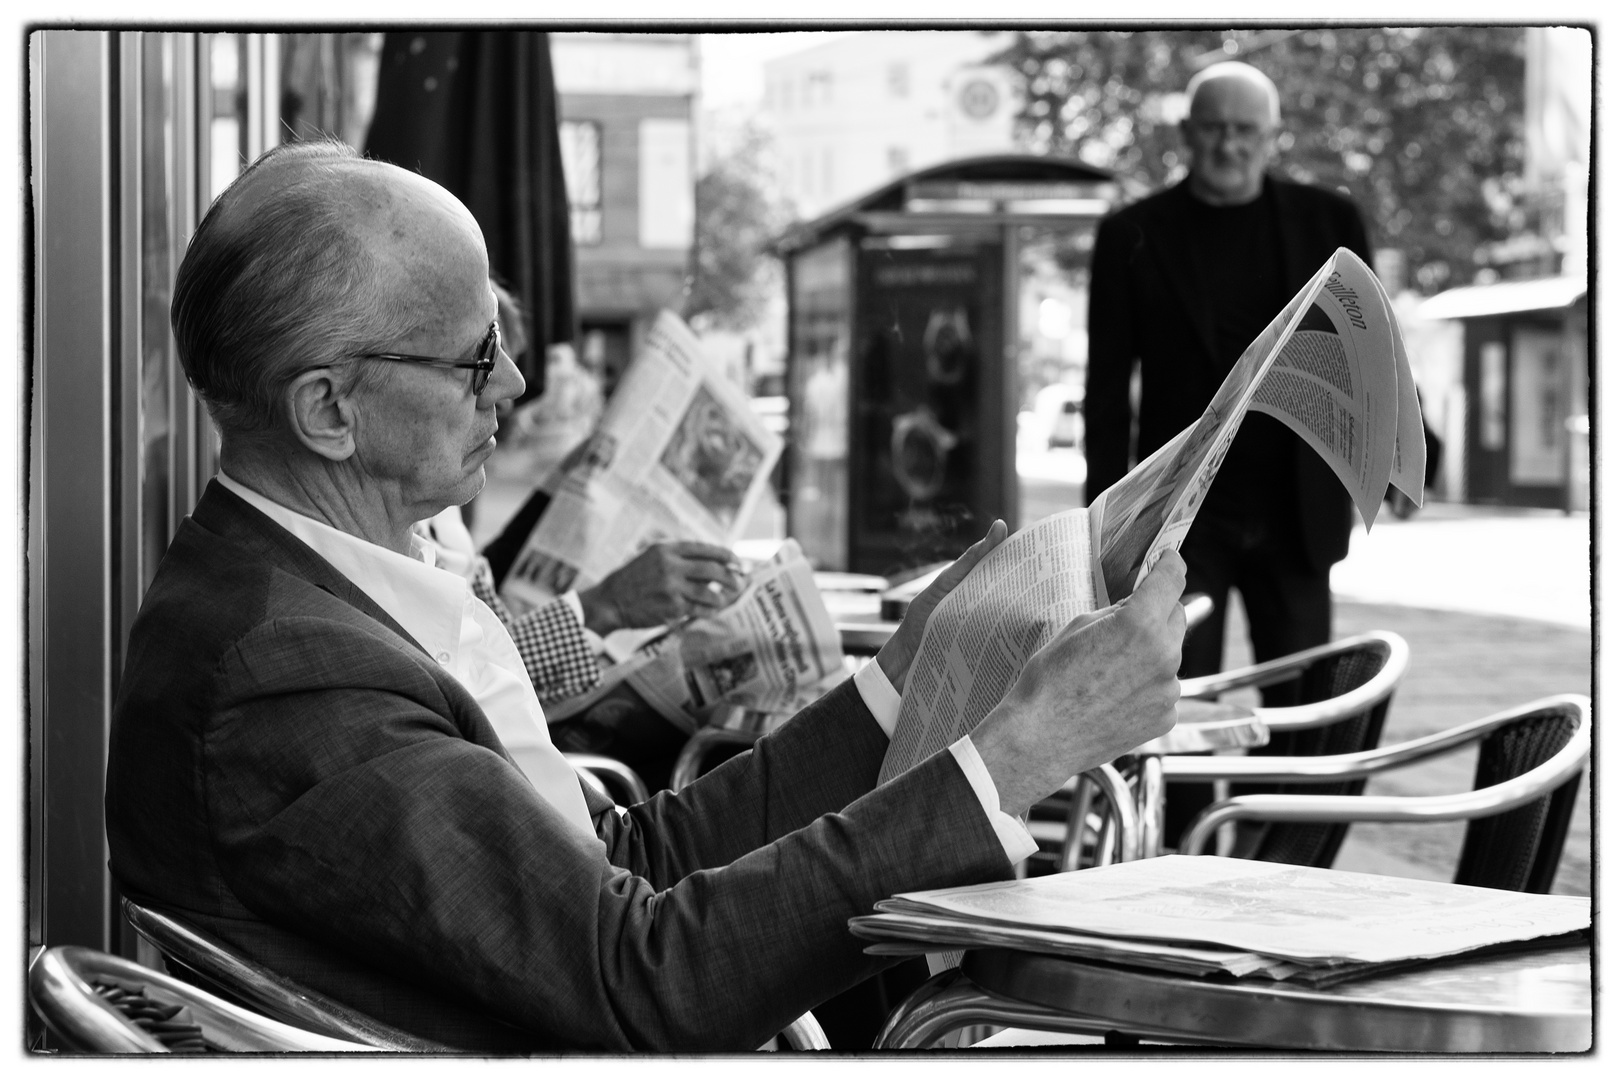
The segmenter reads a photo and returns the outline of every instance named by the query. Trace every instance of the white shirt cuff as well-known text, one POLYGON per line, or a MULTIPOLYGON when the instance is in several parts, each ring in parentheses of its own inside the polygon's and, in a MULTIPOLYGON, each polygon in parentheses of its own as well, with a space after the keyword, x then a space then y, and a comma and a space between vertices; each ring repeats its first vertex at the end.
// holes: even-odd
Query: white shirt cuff
POLYGON ((1022 822, 1001 810, 994 782, 969 736, 964 736, 947 748, 957 761, 980 803, 1005 852, 1010 864, 1016 864, 1038 851, 1038 845, 1022 822))
POLYGON ((898 719, 901 706, 901 698, 875 659, 869 659, 859 670, 854 679, 856 689, 886 737, 892 738, 898 719))
MULTIPOLYGON (((965 736, 948 747, 980 803, 992 828, 1001 842, 1010 865, 1028 858, 1038 850, 1038 845, 1020 820, 1001 811, 998 794, 994 782, 969 736, 965 736)), ((855 677, 856 688, 874 718, 887 737, 892 738, 899 717, 901 698, 874 658, 861 667, 855 677)))
POLYGON ((566 603, 573 614, 581 629, 587 644, 594 654, 601 654, 604 650, 604 643, 602 637, 591 630, 586 626, 582 603, 577 590, 571 590, 561 595, 560 599, 566 603))

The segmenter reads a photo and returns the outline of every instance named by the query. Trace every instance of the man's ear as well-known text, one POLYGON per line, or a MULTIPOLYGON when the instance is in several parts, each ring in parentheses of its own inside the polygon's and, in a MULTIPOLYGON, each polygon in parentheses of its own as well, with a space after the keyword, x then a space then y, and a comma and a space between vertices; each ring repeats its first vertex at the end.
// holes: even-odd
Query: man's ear
POLYGON ((347 460, 355 451, 355 412, 352 397, 344 393, 342 383, 332 368, 317 368, 302 373, 287 387, 283 400, 288 415, 289 429, 302 444, 315 453, 334 462, 347 460))

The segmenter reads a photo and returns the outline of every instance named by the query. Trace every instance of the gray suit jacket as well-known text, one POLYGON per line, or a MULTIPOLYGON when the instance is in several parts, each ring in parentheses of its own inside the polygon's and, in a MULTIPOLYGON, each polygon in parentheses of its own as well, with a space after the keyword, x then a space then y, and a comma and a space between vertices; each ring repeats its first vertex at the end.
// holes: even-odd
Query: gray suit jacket
POLYGON ((214 483, 172 543, 135 623, 112 726, 106 805, 112 872, 129 896, 197 922, 267 966, 396 1026, 467 1049, 748 1050, 799 1014, 884 965, 864 955, 845 923, 891 893, 1006 877, 1004 853, 958 766, 944 753, 873 791, 886 740, 849 682, 681 794, 661 793, 623 818, 587 789, 597 836, 575 832, 515 768, 473 698, 353 584, 270 520, 214 483))

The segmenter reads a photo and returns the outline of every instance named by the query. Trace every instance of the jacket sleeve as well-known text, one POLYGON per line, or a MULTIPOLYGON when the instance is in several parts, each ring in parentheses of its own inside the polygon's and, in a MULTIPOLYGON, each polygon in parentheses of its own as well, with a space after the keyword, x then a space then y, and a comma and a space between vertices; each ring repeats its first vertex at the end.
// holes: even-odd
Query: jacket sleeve
POLYGON ((1129 391, 1132 369, 1138 357, 1134 339, 1129 266, 1141 237, 1135 224, 1117 215, 1104 219, 1098 228, 1092 262, 1088 309, 1088 360, 1084 408, 1087 473, 1082 500, 1087 504, 1127 472, 1130 454, 1131 413, 1129 391))
POLYGON ((598 837, 572 825, 540 797, 511 762, 450 708, 433 678, 402 673, 403 660, 351 626, 303 617, 266 624, 227 652, 216 677, 220 688, 203 743, 202 783, 224 879, 240 901, 262 918, 336 948, 377 969, 462 996, 492 1014, 565 1045, 612 1050, 745 1050, 757 1046, 800 1013, 883 966, 848 933, 846 920, 895 892, 1005 878, 1010 871, 1000 845, 955 761, 945 751, 874 791, 882 734, 857 702, 835 698, 679 795, 662 796, 598 837))

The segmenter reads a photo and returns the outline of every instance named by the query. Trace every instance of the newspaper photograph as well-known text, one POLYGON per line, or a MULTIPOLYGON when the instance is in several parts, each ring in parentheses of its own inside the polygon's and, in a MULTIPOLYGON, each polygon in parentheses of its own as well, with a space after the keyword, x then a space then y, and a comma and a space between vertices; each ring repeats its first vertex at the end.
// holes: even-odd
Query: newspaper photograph
POLYGON ((1075 616, 1125 599, 1164 551, 1179 548, 1248 410, 1263 412, 1285 423, 1333 468, 1369 528, 1392 481, 1422 490, 1424 445, 1414 380, 1382 287, 1360 258, 1341 247, 1245 351, 1201 417, 1084 508, 1053 515, 1009 537, 980 562, 931 615, 904 688, 900 716, 879 778, 887 780, 972 731, 1012 685, 1026 661, 1075 616))
POLYGON ((743 391, 729 380, 678 316, 662 311, 581 450, 553 480, 554 497, 520 551, 501 589, 502 598, 517 613, 526 612, 569 590, 589 587, 654 543, 667 540, 699 540, 728 546, 742 532, 781 452, 782 444, 750 407, 743 391))
POLYGON ((737 599, 725 608, 652 635, 642 634, 632 651, 622 653, 610 637, 608 663, 599 685, 588 694, 546 707, 548 719, 559 720, 578 714, 625 681, 655 710, 688 732, 710 721, 724 706, 764 714, 790 716, 846 674, 839 634, 814 582, 812 567, 795 540, 788 539, 773 558, 751 570, 737 599))

